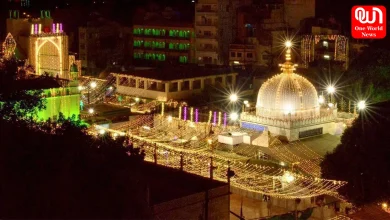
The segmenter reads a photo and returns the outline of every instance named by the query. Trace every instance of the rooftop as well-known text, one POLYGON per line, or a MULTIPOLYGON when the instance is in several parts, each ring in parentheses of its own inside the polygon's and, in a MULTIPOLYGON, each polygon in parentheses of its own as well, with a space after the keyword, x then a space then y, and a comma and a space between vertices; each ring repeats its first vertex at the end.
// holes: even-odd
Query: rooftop
POLYGON ((185 65, 178 65, 174 66, 172 65, 168 66, 168 65, 163 66, 154 68, 134 68, 133 70, 123 71, 112 71, 110 72, 121 74, 129 75, 146 78, 154 79, 164 81, 168 81, 175 80, 192 78, 209 76, 216 75, 222 75, 231 73, 235 73, 230 67, 226 66, 222 66, 210 65, 200 66, 196 64, 189 64, 185 65))

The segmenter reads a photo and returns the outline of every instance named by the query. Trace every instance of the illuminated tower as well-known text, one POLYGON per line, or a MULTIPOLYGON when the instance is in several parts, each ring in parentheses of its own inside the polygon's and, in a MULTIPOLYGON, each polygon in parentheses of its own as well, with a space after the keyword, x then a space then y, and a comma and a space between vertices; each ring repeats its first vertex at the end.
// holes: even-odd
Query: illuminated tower
POLYGON ((29 54, 29 61, 32 66, 34 66, 36 74, 39 75, 46 73, 53 76, 66 79, 70 79, 69 70, 68 42, 68 36, 64 33, 62 28, 62 24, 58 23, 56 24, 52 24, 51 30, 42 30, 42 26, 38 24, 31 25, 31 34, 29 38, 30 47, 29 54))

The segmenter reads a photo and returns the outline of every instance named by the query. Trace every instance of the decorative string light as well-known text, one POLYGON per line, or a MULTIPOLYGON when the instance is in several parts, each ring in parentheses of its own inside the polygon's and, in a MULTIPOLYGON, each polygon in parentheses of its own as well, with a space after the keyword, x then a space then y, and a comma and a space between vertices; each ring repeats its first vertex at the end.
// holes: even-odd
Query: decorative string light
POLYGON ((224 116, 224 127, 228 126, 227 125, 227 114, 225 111, 224 116))
POLYGON ((12 58, 15 52, 16 46, 17 46, 16 42, 13 37, 11 33, 8 33, 7 38, 6 36, 5 40, 2 45, 3 56, 5 59, 9 59, 12 58))
POLYGON ((217 113, 218 112, 214 111, 213 116, 213 125, 216 125, 217 121, 217 113))
POLYGON ((182 112, 182 107, 180 105, 179 110, 179 120, 181 120, 182 116, 181 118, 182 112))
POLYGON ((194 113, 193 109, 194 110, 192 106, 190 109, 190 122, 193 122, 193 111, 194 113))
MULTIPOLYGON (((296 173, 292 171, 286 172, 286 169, 276 169, 272 167, 241 162, 242 158, 235 159, 217 154, 213 154, 207 143, 208 138, 207 134, 202 136, 203 129, 199 129, 196 135, 198 138, 193 143, 189 142, 184 147, 181 141, 177 145, 175 142, 165 143, 166 133, 176 132, 191 134, 192 137, 195 131, 190 125, 179 128, 172 126, 167 128, 166 123, 166 118, 161 116, 149 117, 142 116, 131 122, 131 128, 126 130, 132 131, 131 136, 135 147, 141 147, 145 152, 145 160, 158 163, 158 164, 206 177, 209 177, 210 163, 210 156, 215 159, 213 164, 215 165, 214 175, 214 179, 227 182, 226 173, 228 165, 237 174, 230 180, 231 185, 246 191, 254 192, 285 199, 306 198, 327 194, 328 195, 337 196, 336 190, 347 183, 342 181, 328 180, 296 173), (142 133, 135 135, 135 131, 139 129, 139 124, 153 124, 155 127, 150 127, 142 133), (287 178, 288 182, 282 180, 287 178)), ((95 126, 94 133, 98 135, 100 130, 111 133, 116 132, 120 135, 116 129, 108 129, 101 126, 95 126)), ((207 123, 199 123, 198 126, 207 127, 207 123)), ((219 134, 219 130, 217 126, 215 135, 219 134)), ((309 154, 313 154, 315 152, 304 151, 309 154)), ((177 118, 175 120, 181 120, 177 118)))
POLYGON ((184 118, 183 118, 185 122, 187 119, 187 108, 185 105, 184 110, 184 118))
POLYGON ((195 109, 195 122, 198 123, 198 109, 195 109))
POLYGON ((218 126, 220 126, 222 121, 222 114, 220 111, 218 114, 218 126))
POLYGON ((212 115, 212 111, 209 111, 208 124, 212 123, 211 122, 212 115))
POLYGON ((164 111, 165 105, 165 104, 163 101, 161 104, 161 115, 164 116, 164 113, 165 109, 164 111))

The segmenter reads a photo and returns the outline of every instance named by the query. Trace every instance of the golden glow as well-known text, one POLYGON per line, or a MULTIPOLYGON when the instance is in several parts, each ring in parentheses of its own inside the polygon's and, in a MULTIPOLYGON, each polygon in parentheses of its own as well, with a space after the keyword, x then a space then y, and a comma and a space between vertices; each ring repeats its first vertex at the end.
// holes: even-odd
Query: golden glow
POLYGON ((292 42, 289 40, 285 42, 285 46, 288 48, 291 48, 292 46, 292 42))
MULTIPOLYGON (((140 116, 113 130, 96 125, 89 131, 97 136, 102 129, 114 136, 115 133, 122 135, 122 130, 127 130, 135 147, 141 147, 145 152, 145 160, 151 162, 155 161, 160 165, 178 169, 182 165, 183 171, 209 178, 210 172, 210 159, 214 157, 213 166, 217 167, 213 170, 215 180, 227 182, 226 172, 229 166, 237 175, 230 179, 231 185, 245 191, 254 192, 285 199, 306 198, 325 194, 339 197, 336 190, 346 184, 347 182, 323 179, 311 176, 310 168, 305 170, 307 174, 296 173, 263 165, 258 165, 250 163, 242 162, 242 158, 227 157, 214 151, 211 147, 218 148, 219 142, 215 139, 225 129, 217 126, 212 129, 216 133, 212 135, 204 135, 208 133, 209 124, 200 121, 195 129, 190 126, 191 124, 177 118, 173 118, 174 122, 183 125, 179 128, 176 126, 167 126, 166 118, 158 115, 153 118, 146 116, 140 116), (140 129, 146 124, 154 124, 154 126, 148 130, 140 129), (176 143, 184 143, 188 143, 184 145, 176 143), (160 159, 155 160, 155 156, 160 159), (185 135, 189 138, 184 139, 185 135)), ((310 158, 316 157, 316 154, 305 147, 304 152, 311 155, 310 158)), ((291 160, 297 161, 297 158, 293 158, 287 154, 287 163, 292 164, 291 160)), ((295 169, 305 167, 306 162, 301 162, 295 169)), ((307 159, 299 158, 303 161, 307 161, 307 159)), ((289 150, 280 150, 283 153, 289 150)), ((309 163, 313 163, 310 159, 309 163)))
POLYGON ((232 121, 236 121, 239 117, 238 113, 234 112, 230 114, 230 118, 232 121))
POLYGON ((336 90, 334 86, 333 85, 329 85, 326 90, 327 90, 328 93, 331 94, 335 93, 336 90))
POLYGON ((357 107, 358 105, 358 109, 360 110, 364 110, 366 107, 366 103, 363 99, 362 101, 359 101, 357 107))
POLYGON ((239 99, 238 98, 237 94, 231 94, 229 98, 231 102, 235 102, 239 99))

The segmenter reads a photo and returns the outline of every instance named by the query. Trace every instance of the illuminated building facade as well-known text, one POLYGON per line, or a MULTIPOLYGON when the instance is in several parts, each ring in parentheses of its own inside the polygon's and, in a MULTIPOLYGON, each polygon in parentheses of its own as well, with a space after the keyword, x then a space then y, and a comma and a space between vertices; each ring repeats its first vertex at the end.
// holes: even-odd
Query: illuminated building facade
POLYGON ((194 30, 191 24, 177 26, 166 24, 169 26, 159 25, 144 25, 133 25, 133 58, 135 61, 140 60, 147 60, 160 62, 168 61, 174 63, 192 63, 196 62, 194 55, 195 51, 194 44, 194 30))
POLYGON ((42 25, 38 24, 31 25, 31 34, 29 40, 30 43, 29 48, 29 61, 30 65, 34 66, 37 75, 41 75, 45 73, 65 79, 70 79, 69 70, 68 42, 68 37, 64 32, 62 28, 62 24, 58 23, 55 24, 53 23, 49 30, 45 29, 45 31, 42 29, 42 25))
POLYGON ((302 36, 301 43, 301 55, 303 62, 304 67, 309 67, 310 63, 315 61, 324 60, 329 60, 338 62, 342 65, 344 69, 348 69, 349 61, 349 40, 346 36, 338 34, 338 31, 327 28, 312 26, 312 34, 302 36))
MULTIPOLYGON (((255 112, 245 112, 241 114, 241 127, 254 130, 263 131, 263 137, 259 137, 259 140, 268 140, 268 130, 272 136, 277 136, 290 141, 295 141, 304 138, 329 133, 333 134, 338 130, 343 130, 342 125, 335 122, 337 115, 337 108, 331 103, 327 104, 323 102, 323 97, 319 98, 317 91, 313 85, 305 78, 295 73, 295 65, 291 61, 291 49, 288 47, 286 55, 286 62, 281 65, 282 73, 274 76, 265 82, 259 89, 255 112)), ((256 143, 261 146, 269 146, 263 141, 256 143)))
POLYGON ((10 10, 9 13, 9 17, 6 22, 6 27, 7 33, 11 33, 15 40, 17 44, 17 52, 18 52, 17 56, 21 59, 28 58, 30 49, 29 38, 31 34, 31 25, 40 25, 42 29, 42 32, 50 32, 53 23, 53 19, 51 17, 50 11, 41 11, 41 16, 38 18, 21 18, 20 12, 17 10, 10 10))

